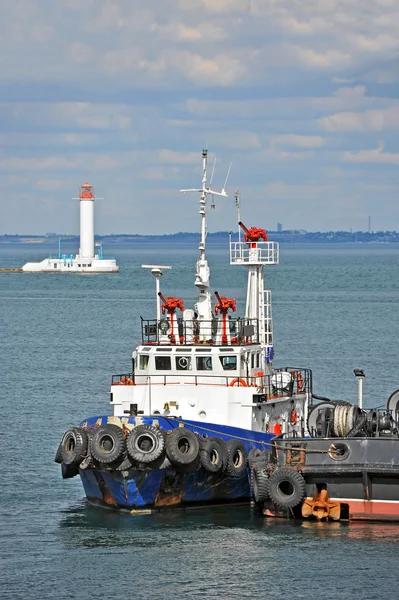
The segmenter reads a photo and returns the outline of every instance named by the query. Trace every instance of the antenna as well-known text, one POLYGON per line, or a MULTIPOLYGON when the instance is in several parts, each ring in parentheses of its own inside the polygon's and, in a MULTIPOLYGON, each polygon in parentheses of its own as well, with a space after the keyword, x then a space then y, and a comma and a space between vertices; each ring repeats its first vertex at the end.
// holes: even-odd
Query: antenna
POLYGON ((225 187, 226 189, 228 179, 232 165, 232 162, 230 162, 230 163, 225 180, 224 185, 222 189, 222 192, 225 192, 225 187))
POLYGON ((213 166, 211 175, 210 182, 209 186, 211 187, 212 186, 213 178, 215 170, 216 161, 216 157, 215 155, 213 166))
MULTIPOLYGON (((237 209, 237 213, 238 223, 242 222, 241 221, 240 212, 240 192, 237 190, 235 194, 235 202, 237 209)), ((241 227, 239 227, 238 233, 238 237, 240 243, 241 241, 241 227)))
MULTIPOLYGON (((187 192, 196 192, 201 193, 200 200, 201 229, 201 239, 199 247, 201 258, 203 261, 205 257, 206 222, 206 203, 208 195, 227 197, 227 194, 225 189, 230 171, 232 162, 230 164, 224 186, 219 193, 211 188, 211 184, 207 185, 207 162, 208 152, 205 148, 202 153, 203 165, 202 188, 181 189, 180 191, 184 193, 187 192)), ((215 168, 216 157, 215 157, 211 181, 212 181, 215 168)), ((212 200, 211 208, 215 208, 214 197, 212 200)))

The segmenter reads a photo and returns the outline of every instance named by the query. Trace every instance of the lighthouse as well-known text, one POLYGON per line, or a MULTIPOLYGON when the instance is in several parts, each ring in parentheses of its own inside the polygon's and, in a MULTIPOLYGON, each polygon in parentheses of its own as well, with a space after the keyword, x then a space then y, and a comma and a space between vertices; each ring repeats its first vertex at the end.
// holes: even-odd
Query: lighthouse
POLYGON ((78 197, 72 200, 79 200, 80 206, 80 242, 79 253, 75 255, 71 254, 61 254, 61 250, 59 245, 58 256, 46 258, 40 262, 31 262, 27 263, 22 267, 22 271, 28 272, 77 273, 112 273, 119 272, 119 268, 114 258, 104 258, 102 254, 102 247, 100 243, 95 245, 100 247, 98 254, 95 254, 94 232, 94 201, 101 199, 96 197, 92 186, 87 180, 79 189, 78 197))
POLYGON ((80 246, 79 253, 80 257, 87 259, 92 259, 94 256, 94 203, 95 197, 93 188, 87 181, 81 186, 80 186, 78 198, 80 201, 80 246))

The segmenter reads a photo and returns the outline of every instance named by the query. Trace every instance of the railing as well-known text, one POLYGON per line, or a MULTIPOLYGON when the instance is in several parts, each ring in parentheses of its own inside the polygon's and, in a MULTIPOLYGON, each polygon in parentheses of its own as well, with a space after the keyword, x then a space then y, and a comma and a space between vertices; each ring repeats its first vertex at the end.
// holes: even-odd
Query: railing
POLYGON ((250 265, 263 264, 279 264, 279 244, 276 242, 258 242, 254 243, 238 242, 230 242, 230 264, 246 264, 250 265))
POLYGON ((151 386, 183 385, 200 386, 213 386, 247 388, 253 388, 255 397, 252 401, 260 403, 279 398, 311 392, 312 383, 311 378, 311 371, 307 369, 293 369, 289 367, 275 370, 272 375, 264 375, 260 372, 257 376, 241 377, 234 375, 225 376, 221 375, 197 374, 193 375, 180 373, 176 374, 167 374, 163 373, 150 375, 130 373, 125 373, 112 376, 112 385, 151 386))
MULTIPOLYGON (((226 343, 216 342, 218 330, 220 323, 218 320, 208 321, 186 320, 179 318, 177 319, 178 327, 178 333, 172 336, 171 333, 170 321, 166 318, 159 321, 155 319, 148 320, 141 318, 142 344, 173 344, 177 345, 181 344, 200 345, 206 344, 213 345, 226 345, 226 343)), ((229 339, 231 345, 249 345, 259 343, 259 324, 258 319, 229 318, 227 326, 229 339)))

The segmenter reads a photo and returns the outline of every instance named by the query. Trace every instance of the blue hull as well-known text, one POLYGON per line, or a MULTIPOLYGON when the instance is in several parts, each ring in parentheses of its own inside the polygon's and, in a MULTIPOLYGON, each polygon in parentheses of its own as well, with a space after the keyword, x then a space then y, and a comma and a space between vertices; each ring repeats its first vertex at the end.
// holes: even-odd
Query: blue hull
MULTIPOLYGON (((130 469, 126 471, 90 468, 79 471, 87 498, 91 503, 123 510, 156 509, 184 505, 212 504, 242 501, 249 501, 251 495, 248 468, 241 477, 232 477, 222 473, 210 473, 201 468, 193 473, 185 472, 172 466, 167 468, 148 470, 130 469)), ((226 440, 239 439, 245 444, 248 453, 253 447, 263 450, 270 448, 270 441, 275 435, 225 426, 192 421, 184 421, 184 426, 200 435, 218 436, 226 440)), ((180 420, 159 417, 141 417, 139 422, 148 424, 157 423, 163 430, 170 430, 179 426, 180 420)), ((91 427, 96 423, 107 424, 108 416, 88 418, 84 423, 91 427)), ((137 417, 129 417, 128 422, 134 424, 137 417)))

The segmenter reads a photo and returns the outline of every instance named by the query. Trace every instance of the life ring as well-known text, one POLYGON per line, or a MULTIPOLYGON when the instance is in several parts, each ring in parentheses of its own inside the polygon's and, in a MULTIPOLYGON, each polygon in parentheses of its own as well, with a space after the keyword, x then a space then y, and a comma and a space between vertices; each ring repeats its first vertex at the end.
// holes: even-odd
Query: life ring
POLYGON ((244 379, 240 378, 236 378, 232 380, 229 385, 232 386, 236 385, 237 384, 244 387, 247 387, 247 384, 244 379))
POLYGON ((294 409, 291 411, 290 420, 292 424, 296 424, 298 421, 298 415, 295 409, 294 409))
POLYGON ((78 427, 74 427, 67 430, 64 435, 61 442, 61 452, 62 462, 66 465, 79 465, 85 457, 87 453, 88 443, 88 437, 87 432, 83 429, 78 427))
POLYGON ((162 431, 152 425, 142 424, 132 429, 129 433, 126 442, 127 453, 132 460, 137 462, 148 463, 158 459, 163 454, 165 447, 165 440, 162 431))
POLYGON ((121 379, 120 384, 123 385, 134 385, 133 382, 133 380, 129 377, 125 377, 121 379))
POLYGON ((297 375, 297 388, 298 390, 302 390, 304 384, 302 376, 300 372, 298 372, 297 375))
POLYGON ((306 484, 303 475, 294 469, 285 467, 281 467, 272 473, 268 479, 267 484, 267 492, 273 503, 282 508, 293 508, 302 502, 305 496, 306 488, 306 484))
POLYGON ((113 424, 104 424, 96 429, 91 440, 91 452, 93 459, 99 463, 109 465, 114 463, 121 459, 125 451, 126 445, 124 434, 122 428, 113 424))
POLYGON ((189 465, 198 459, 199 452, 199 441, 195 434, 190 430, 186 428, 177 427, 170 432, 166 437, 166 452, 167 456, 172 463, 178 465, 189 465))

